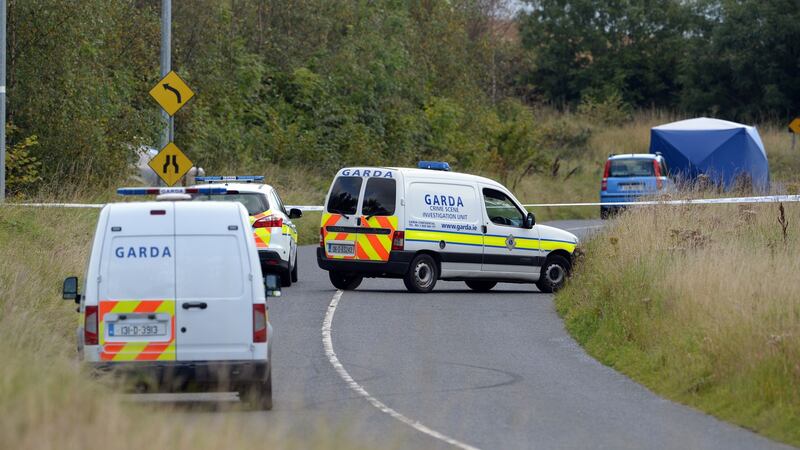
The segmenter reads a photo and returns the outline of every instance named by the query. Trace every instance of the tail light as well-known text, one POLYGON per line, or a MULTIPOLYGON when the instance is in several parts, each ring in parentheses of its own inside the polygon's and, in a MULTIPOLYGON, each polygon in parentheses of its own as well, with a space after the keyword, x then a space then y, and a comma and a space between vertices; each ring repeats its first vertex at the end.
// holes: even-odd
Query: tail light
POLYGON ((84 345, 98 345, 98 311, 97 306, 85 306, 84 335, 84 345))
POLYGON ((607 160, 605 164, 604 172, 603 177, 601 184, 601 188, 602 192, 607 190, 608 180, 610 173, 611 160, 607 160))
POLYGON ((269 215, 261 218, 255 221, 252 226, 254 228, 265 228, 282 227, 283 223, 283 219, 281 217, 273 215, 269 215))
POLYGON ((253 304, 253 343, 263 343, 267 341, 267 329, 266 306, 266 304, 253 304))
POLYGON ((404 231, 395 231, 393 235, 392 242, 392 251, 400 251, 404 250, 404 246, 405 240, 404 235, 404 231))
POLYGON ((323 248, 324 248, 324 227, 320 227, 319 240, 319 246, 323 248))
POLYGON ((658 160, 654 159, 653 161, 654 171, 656 179, 656 181, 657 189, 661 189, 663 185, 663 183, 660 177, 662 176, 661 172, 661 168, 658 160))

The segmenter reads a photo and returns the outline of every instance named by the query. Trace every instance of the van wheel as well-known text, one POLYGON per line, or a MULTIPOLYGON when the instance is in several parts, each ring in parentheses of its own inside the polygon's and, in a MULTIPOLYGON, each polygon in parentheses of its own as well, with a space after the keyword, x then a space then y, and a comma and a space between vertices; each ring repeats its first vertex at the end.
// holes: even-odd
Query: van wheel
POLYGON ((471 289, 477 292, 487 292, 497 285, 497 282, 491 281, 473 280, 465 281, 466 285, 471 289))
POLYGON ((257 410, 272 410, 273 406, 271 379, 271 372, 266 381, 257 381, 252 383, 241 391, 239 391, 240 399, 245 402, 249 408, 257 410))
POLYGON ((424 254, 418 254, 412 261, 408 272, 404 277, 404 283, 407 289, 412 292, 425 293, 432 291, 438 279, 438 266, 435 261, 430 255, 424 254))
POLYGON ((551 255, 547 257, 544 265, 541 270, 540 278, 536 284, 540 291, 544 293, 551 293, 556 292, 562 288, 571 271, 571 264, 567 259, 559 255, 551 255))
POLYGON ((361 284, 363 277, 358 275, 339 272, 333 271, 329 271, 329 278, 333 286, 338 289, 343 290, 354 290, 361 284))
POLYGON ((292 269, 291 274, 291 281, 295 283, 298 282, 298 262, 295 258, 295 263, 292 269))

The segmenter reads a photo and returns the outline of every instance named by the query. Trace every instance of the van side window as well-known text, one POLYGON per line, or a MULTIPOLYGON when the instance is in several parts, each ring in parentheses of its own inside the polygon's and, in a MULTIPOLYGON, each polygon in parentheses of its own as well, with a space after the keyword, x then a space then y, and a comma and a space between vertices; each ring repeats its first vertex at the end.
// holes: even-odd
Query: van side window
POLYGON ((518 227, 522 227, 524 219, 524 214, 508 196, 502 192, 484 187, 483 192, 485 205, 488 217, 495 224, 518 227))
POLYGON ((395 210, 396 188, 396 183, 394 179, 376 178, 370 178, 367 182, 365 190, 365 195, 362 208, 362 214, 366 216, 390 216, 394 214, 395 210))
POLYGON ((337 178, 332 188, 327 206, 327 211, 331 213, 348 214, 356 214, 362 181, 362 177, 349 177, 343 176, 337 178))

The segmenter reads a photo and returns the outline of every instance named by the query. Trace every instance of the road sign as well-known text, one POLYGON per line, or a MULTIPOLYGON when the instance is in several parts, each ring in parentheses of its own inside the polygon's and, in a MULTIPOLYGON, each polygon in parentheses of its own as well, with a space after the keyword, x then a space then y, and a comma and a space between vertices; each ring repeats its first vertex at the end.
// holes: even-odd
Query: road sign
POLYGON ((188 102, 195 94, 188 86, 173 70, 166 75, 150 90, 150 94, 169 116, 172 116, 188 102))
POLYGON ((148 164, 154 171, 164 182, 168 186, 173 186, 190 170, 193 164, 189 159, 174 143, 171 142, 161 150, 148 164))
POLYGON ((798 117, 793 120, 789 125, 789 129, 792 133, 796 134, 800 134, 800 117, 798 117))

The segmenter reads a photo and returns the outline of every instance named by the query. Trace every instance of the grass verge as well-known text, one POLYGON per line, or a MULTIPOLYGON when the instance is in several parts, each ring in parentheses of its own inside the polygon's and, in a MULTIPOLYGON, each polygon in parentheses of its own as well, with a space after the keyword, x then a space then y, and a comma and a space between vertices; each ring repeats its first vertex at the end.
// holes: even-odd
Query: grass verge
POLYGON ((642 209, 627 212, 587 243, 585 254, 572 281, 556 298, 556 305, 569 331, 592 356, 638 381, 663 396, 687 404, 780 441, 800 446, 800 276, 800 259, 796 258, 800 248, 800 205, 786 204, 782 215, 777 204, 642 209))

